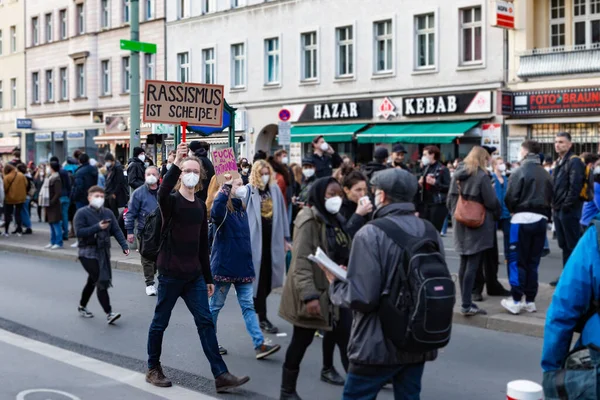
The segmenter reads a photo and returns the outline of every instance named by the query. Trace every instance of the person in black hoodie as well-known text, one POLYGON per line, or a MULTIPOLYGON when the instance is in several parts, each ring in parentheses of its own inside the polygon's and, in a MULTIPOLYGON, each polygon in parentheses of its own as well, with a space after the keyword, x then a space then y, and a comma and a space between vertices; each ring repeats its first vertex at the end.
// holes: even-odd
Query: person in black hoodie
POLYGON ((210 146, 207 142, 201 141, 192 141, 189 145, 189 156, 196 156, 201 162, 204 170, 207 176, 202 180, 202 189, 196 194, 202 201, 206 202, 208 194, 208 188, 212 178, 215 174, 214 166, 210 159, 208 158, 210 146))
POLYGON ((352 171, 344 175, 344 178, 342 182, 342 186, 345 194, 340 213, 346 220, 345 227, 345 231, 353 238, 356 233, 368 222, 369 216, 373 210, 373 205, 367 195, 368 191, 367 178, 360 172, 356 171, 352 171))
POLYGON ((74 183, 71 198, 75 205, 77 210, 88 205, 88 190, 92 187, 97 185, 98 179, 98 169, 90 165, 90 158, 86 153, 82 153, 79 157, 80 166, 76 170, 74 178, 74 183))
POLYGON ((144 149, 140 147, 135 147, 133 151, 133 157, 129 159, 129 162, 127 170, 127 178, 129 186, 134 190, 144 185, 145 181, 145 161, 146 157, 144 149))
POLYGON ((422 161, 424 168, 422 176, 419 180, 419 184, 421 188, 421 201, 423 205, 423 213, 421 217, 431 222, 440 233, 448 214, 448 210, 446 206, 446 200, 451 181, 449 170, 440 162, 440 149, 436 146, 431 145, 424 148, 423 152, 422 161))
MULTIPOLYGON (((61 194, 60 201, 61 207, 62 225, 63 241, 67 241, 69 238, 69 216, 70 196, 72 188, 72 182, 68 172, 64 168, 60 167, 59 174, 61 181, 61 194)), ((50 158, 50 163, 54 162, 59 163, 58 157, 54 156, 50 158)))
POLYGON ((364 166, 362 171, 369 181, 373 177, 375 173, 384 170, 388 168, 386 163, 389 156, 389 153, 386 147, 377 147, 374 152, 374 160, 368 163, 364 166))
POLYGON ((122 165, 117 161, 111 153, 107 153, 105 156, 105 163, 107 170, 107 174, 105 186, 105 196, 106 202, 105 207, 111 210, 117 219, 119 216, 118 208, 123 207, 127 204, 128 198, 127 182, 126 181, 122 165))

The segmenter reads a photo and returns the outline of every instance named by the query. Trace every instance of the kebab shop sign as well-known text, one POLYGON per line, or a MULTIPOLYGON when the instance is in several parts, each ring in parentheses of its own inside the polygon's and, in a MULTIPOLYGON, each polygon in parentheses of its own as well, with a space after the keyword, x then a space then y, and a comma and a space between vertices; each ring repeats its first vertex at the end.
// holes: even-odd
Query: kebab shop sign
POLYGON ((212 152, 213 159, 213 163, 218 184, 221 185, 226 181, 225 175, 229 174, 235 179, 240 177, 235 159, 233 148, 224 148, 226 149, 217 150, 212 152))

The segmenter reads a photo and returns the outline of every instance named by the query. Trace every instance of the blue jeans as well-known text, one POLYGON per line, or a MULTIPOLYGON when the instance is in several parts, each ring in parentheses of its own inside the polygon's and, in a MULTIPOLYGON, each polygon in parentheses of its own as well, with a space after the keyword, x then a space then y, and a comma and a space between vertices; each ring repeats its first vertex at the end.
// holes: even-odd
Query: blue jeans
POLYGON ((347 376, 343 394, 343 400, 375 400, 378 394, 385 384, 393 379, 394 395, 394 400, 420 400, 421 384, 422 377, 424 370, 424 363, 418 364, 409 364, 383 369, 377 375, 371 376, 367 376, 357 375, 351 372, 347 376))
POLYGON ((163 335, 169 323, 171 313, 179 297, 183 299, 194 318, 200 340, 204 353, 210 364, 212 372, 215 378, 229 371, 219 352, 214 322, 209 308, 207 287, 203 277, 192 280, 177 279, 159 274, 158 298, 154 316, 149 330, 147 352, 148 350, 148 369, 156 368, 160 363, 163 335))
MULTIPOLYGON (((600 393, 600 352, 590 348, 590 355, 591 361, 595 368, 588 370, 566 370, 564 377, 564 389, 569 399, 588 400, 598 400, 600 393)), ((557 374, 561 371, 545 371, 543 378, 543 385, 545 400, 559 400, 563 398, 559 394, 557 384, 557 374)))
POLYGON ((56 222, 54 223, 49 223, 51 236, 50 242, 52 245, 56 245, 63 246, 63 240, 61 222, 56 222))
POLYGON ((441 231, 442 236, 443 235, 446 235, 449 223, 449 219, 451 218, 451 215, 448 215, 444 221, 441 231))
POLYGON ((547 219, 542 219, 534 223, 518 224, 511 224, 510 235, 510 249, 508 255, 508 272, 512 295, 514 302, 520 302, 524 294, 526 302, 534 302, 538 291, 538 270, 546 238, 547 224, 547 219))
POLYGON ((68 196, 61 196, 60 199, 61 208, 62 216, 62 235, 63 239, 68 239, 69 233, 69 212, 70 200, 68 196))
POLYGON ((238 302, 241 308, 247 331, 253 340, 253 344, 255 349, 261 346, 264 342, 264 338, 259 326, 258 318, 254 309, 253 294, 253 283, 216 283, 214 295, 210 298, 210 309, 216 329, 217 325, 217 321, 219 313, 225 303, 229 291, 232 285, 234 285, 237 295, 238 302))
POLYGON ((511 223, 511 219, 509 218, 503 218, 498 221, 498 225, 499 227, 503 232, 504 259, 508 261, 508 255, 510 251, 509 246, 510 248, 510 241, 511 223))
POLYGON ((24 204, 21 210, 21 215, 22 225, 24 228, 31 229, 32 227, 29 210, 29 205, 31 201, 31 199, 28 195, 24 204))

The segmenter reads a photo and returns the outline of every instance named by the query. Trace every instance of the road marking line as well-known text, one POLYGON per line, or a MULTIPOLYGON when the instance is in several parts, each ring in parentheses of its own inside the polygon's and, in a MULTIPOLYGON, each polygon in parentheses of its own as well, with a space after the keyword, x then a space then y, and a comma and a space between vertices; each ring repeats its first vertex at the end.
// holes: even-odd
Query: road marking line
POLYGON ((169 400, 210 400, 216 398, 194 391, 177 386, 169 388, 158 388, 147 383, 143 374, 88 357, 57 347, 31 339, 0 329, 0 341, 10 345, 36 353, 43 356, 107 378, 149 393, 163 398, 169 400))

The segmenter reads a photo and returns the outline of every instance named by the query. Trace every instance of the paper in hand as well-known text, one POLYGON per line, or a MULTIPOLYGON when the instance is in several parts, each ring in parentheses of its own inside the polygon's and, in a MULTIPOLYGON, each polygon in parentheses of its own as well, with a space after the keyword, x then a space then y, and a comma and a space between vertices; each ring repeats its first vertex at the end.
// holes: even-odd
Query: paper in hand
POLYGON ((323 250, 319 247, 314 255, 309 255, 308 259, 316 263, 320 264, 324 267, 330 272, 338 279, 342 281, 346 282, 347 278, 347 271, 345 270, 339 265, 330 259, 323 250))

